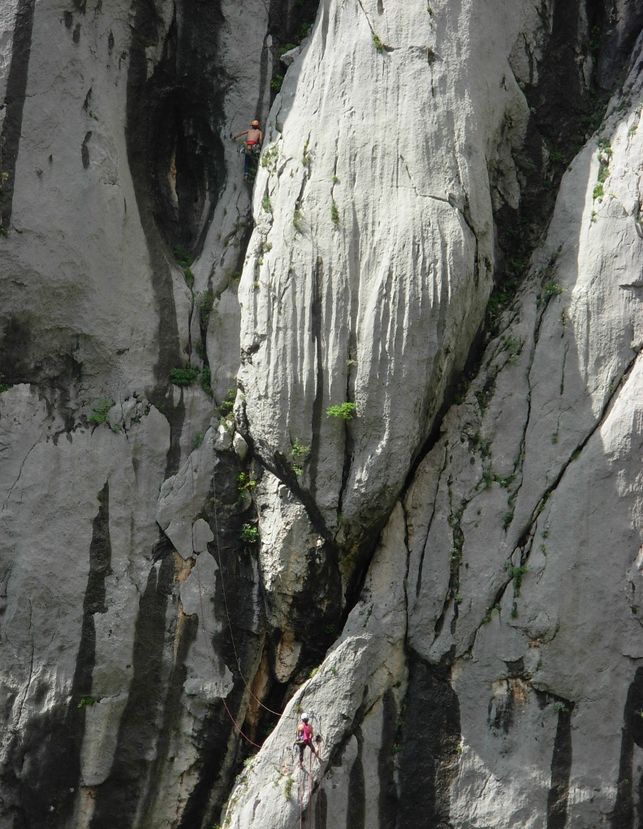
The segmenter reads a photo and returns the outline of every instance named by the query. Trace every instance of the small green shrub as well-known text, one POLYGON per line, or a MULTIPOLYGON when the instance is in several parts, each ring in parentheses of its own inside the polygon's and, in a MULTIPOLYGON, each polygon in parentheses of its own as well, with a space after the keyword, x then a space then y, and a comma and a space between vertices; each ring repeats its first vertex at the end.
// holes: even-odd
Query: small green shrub
POLYGON ((270 197, 266 192, 262 200, 262 207, 264 211, 268 213, 272 213, 272 207, 270 197))
POLYGON ((242 471, 238 474, 237 479, 237 485, 239 492, 247 491, 251 491, 255 489, 257 485, 256 480, 251 477, 248 473, 242 471))
POLYGON ((241 541, 245 543, 252 544, 256 544, 259 540, 259 531, 257 527, 251 524, 247 523, 242 526, 240 536, 241 541))
POLYGON ((114 404, 113 400, 108 398, 104 398, 97 401, 94 405, 88 417, 89 424, 100 425, 106 422, 109 411, 114 404))
POLYGON ((379 36, 373 31, 372 37, 372 41, 375 48, 379 53, 383 53, 385 51, 385 47, 379 36))
POLYGON ((198 432, 193 436, 192 443, 192 450, 199 448, 203 442, 204 436, 202 432, 198 432))
POLYGON ((291 445, 291 456, 293 460, 297 460, 305 458, 310 452, 310 447, 303 444, 296 438, 291 445))
POLYGON ((303 229, 303 211, 298 207, 294 210, 292 223, 294 228, 297 233, 302 233, 303 229))
POLYGON ((194 284, 194 275, 192 271, 189 267, 183 268, 185 282, 188 288, 192 291, 194 284))
POLYGON ((189 253, 183 246, 179 245, 175 245, 173 248, 173 252, 175 259, 177 263, 180 267, 185 269, 189 267, 192 263, 193 259, 189 253))
POLYGON ((279 74, 274 75, 271 81, 271 90, 276 93, 279 93, 282 87, 284 79, 284 75, 279 73, 279 74))
POLYGON ((260 161, 261 166, 266 169, 271 173, 276 171, 279 153, 278 146, 274 144, 270 146, 262 153, 260 161))
POLYGON ((330 214, 331 212, 331 220, 334 225, 338 227, 340 220, 338 208, 336 202, 332 199, 330 214))
POLYGON ((87 695, 89 696, 81 696, 81 697, 77 705, 77 709, 82 709, 86 707, 93 706, 98 701, 95 697, 87 695))
POLYGON ((213 394, 211 384, 211 372, 210 368, 206 364, 202 369, 200 373, 200 385, 202 389, 208 396, 212 397, 213 394))
POLYGON ((544 284, 541 294, 541 300, 544 304, 550 299, 563 293, 563 288, 557 283, 553 281, 549 281, 544 284))
POLYGON ((4 383, 0 383, 0 393, 6 392, 10 387, 8 384, 4 383))
POLYGON ((170 372, 170 382, 174 385, 181 387, 186 387, 192 385, 197 379, 199 375, 199 370, 195 367, 188 365, 189 366, 173 368, 170 372))
POLYGON ((219 414, 223 417, 225 417, 232 412, 236 395, 236 388, 232 388, 228 390, 223 401, 219 404, 218 408, 219 414))
POLYGON ((517 598, 520 594, 523 576, 528 572, 528 568, 525 565, 517 566, 507 563, 506 567, 510 576, 514 583, 514 593, 517 598))
POLYGON ((202 329, 207 329, 208 324, 211 312, 212 312, 214 301, 214 294, 210 289, 198 295, 197 304, 199 315, 199 321, 202 329))
POLYGON ((604 183, 600 182, 595 185, 592 195, 594 200, 601 200, 604 196, 604 189, 603 184, 604 183))
POLYGON ((329 406, 326 411, 326 415, 329 417, 339 418, 345 420, 350 420, 357 416, 357 407, 355 403, 351 402, 345 402, 329 406))

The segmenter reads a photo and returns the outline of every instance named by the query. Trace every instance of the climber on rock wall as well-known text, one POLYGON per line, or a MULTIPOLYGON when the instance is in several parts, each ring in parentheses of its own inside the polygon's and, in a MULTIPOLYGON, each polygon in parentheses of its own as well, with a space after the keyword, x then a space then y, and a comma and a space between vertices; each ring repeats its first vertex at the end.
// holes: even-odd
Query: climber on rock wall
POLYGON ((253 168, 256 168, 256 164, 263 140, 263 135, 259 121, 255 119, 250 124, 250 128, 241 132, 233 137, 234 141, 243 136, 246 136, 244 144, 244 181, 248 179, 253 168))
POLYGON ((308 746, 319 761, 320 759, 318 752, 313 743, 313 729, 309 722, 309 715, 303 712, 297 727, 297 736, 295 744, 299 749, 299 764, 303 769, 303 759, 305 747, 308 746))

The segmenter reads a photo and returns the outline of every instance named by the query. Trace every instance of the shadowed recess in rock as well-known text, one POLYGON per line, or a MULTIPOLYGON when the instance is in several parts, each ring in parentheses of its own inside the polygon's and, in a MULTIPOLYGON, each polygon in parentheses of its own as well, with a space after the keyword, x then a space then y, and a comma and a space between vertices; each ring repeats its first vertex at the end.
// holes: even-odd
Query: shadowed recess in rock
POLYGON ((381 743, 378 759, 379 794, 378 803, 378 829, 395 829, 396 816, 398 807, 397 790, 395 779, 394 753, 398 713, 398 708, 393 692, 388 689, 383 698, 383 709, 381 743))
MULTIPOLYGON (((92 694, 92 678, 96 655, 96 639, 94 613, 105 613, 105 577, 109 573, 111 562, 111 543, 109 531, 109 486, 107 481, 98 496, 99 508, 93 523, 92 537, 89 552, 89 571, 83 605, 82 627, 75 671, 68 704, 55 706, 44 714, 31 719, 22 734, 18 735, 9 753, 17 773, 14 783, 19 789, 23 816, 14 825, 41 829, 68 826, 81 777, 80 756, 85 728, 86 708, 96 702, 92 694)), ((43 686, 41 704, 48 690, 43 686)), ((32 704, 39 703, 37 693, 32 704)))
POLYGON ((18 0, 9 70, 5 96, 5 112, 0 135, 0 211, 0 227, 7 228, 11 219, 16 165, 21 137, 23 113, 31 48, 35 0, 18 0))
POLYGON ((634 747, 643 748, 643 668, 638 668, 628 691, 625 707, 622 731, 620 760, 616 800, 610 823, 611 829, 639 829, 643 824, 643 775, 640 770, 640 764, 634 765, 634 747), (638 772, 638 780, 637 807, 635 807, 634 786, 635 773, 638 772), (634 820, 638 811, 638 820, 634 820))
POLYGON ((558 720, 551 765, 551 786, 548 794, 547 809, 547 829, 565 829, 567 822, 567 812, 569 797, 569 786, 572 762, 572 747, 571 722, 572 708, 571 704, 565 704, 558 713, 558 720))
POLYGON ((133 675, 127 703, 120 722, 116 750, 109 776, 96 790, 94 814, 90 829, 105 829, 116 826, 125 829, 135 825, 138 806, 145 788, 150 767, 150 757, 154 755, 158 741, 159 723, 167 691, 165 681, 164 654, 167 606, 171 595, 174 571, 173 555, 168 555, 151 568, 144 593, 141 597, 134 635, 133 656, 133 675))
POLYGON ((402 723, 402 748, 399 767, 400 793, 397 829, 436 829, 450 825, 450 789, 457 771, 461 733, 459 701, 449 681, 448 667, 430 665, 413 652, 409 652, 409 681, 402 723))
POLYGON ((346 826, 352 829, 365 829, 365 813, 366 809, 365 796, 365 779, 362 759, 363 743, 363 737, 360 729, 356 728, 354 734, 357 740, 358 746, 358 753, 351 767, 349 775, 348 798, 346 818, 346 826))

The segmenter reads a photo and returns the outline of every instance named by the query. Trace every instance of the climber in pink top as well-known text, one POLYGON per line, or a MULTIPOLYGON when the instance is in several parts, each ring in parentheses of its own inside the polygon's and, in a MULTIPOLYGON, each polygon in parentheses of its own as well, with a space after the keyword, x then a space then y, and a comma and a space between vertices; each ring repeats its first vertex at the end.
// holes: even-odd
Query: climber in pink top
POLYGON ((309 722, 309 717, 307 713, 302 713, 300 722, 297 727, 297 738, 295 744, 299 747, 300 757, 300 767, 303 767, 303 757, 305 747, 308 746, 319 761, 320 757, 313 743, 313 729, 309 722))

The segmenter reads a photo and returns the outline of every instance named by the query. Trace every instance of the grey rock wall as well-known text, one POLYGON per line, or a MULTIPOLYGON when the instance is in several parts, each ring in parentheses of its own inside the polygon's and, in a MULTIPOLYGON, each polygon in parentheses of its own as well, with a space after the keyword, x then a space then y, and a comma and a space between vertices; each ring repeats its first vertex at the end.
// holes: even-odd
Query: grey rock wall
POLYGON ((635 2, 474 3, 469 0, 323 0, 316 2, 10 0, 0 10, 0 542, 0 826, 10 828, 288 827, 633 828, 641 823, 641 472, 642 76, 641 10, 635 2), (267 118, 266 141, 255 184, 243 184, 238 146, 229 138, 254 117, 267 118), (320 761, 307 757, 302 771, 291 748, 297 717, 306 708, 320 737, 320 761), (327 417, 329 405, 355 403, 355 419, 327 417))

